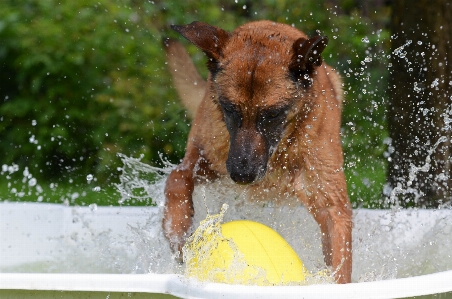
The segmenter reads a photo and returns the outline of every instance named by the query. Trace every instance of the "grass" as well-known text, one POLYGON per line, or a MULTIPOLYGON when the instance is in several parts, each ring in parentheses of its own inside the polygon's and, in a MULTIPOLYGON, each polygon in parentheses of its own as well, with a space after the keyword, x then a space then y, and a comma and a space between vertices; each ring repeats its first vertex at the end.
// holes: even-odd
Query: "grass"
MULTIPOLYGON (((144 206, 155 205, 150 197, 148 199, 146 190, 136 186, 130 190, 126 191, 131 193, 128 200, 121 202, 121 196, 114 183, 99 184, 93 180, 90 184, 84 180, 75 184, 70 180, 63 183, 53 183, 46 180, 36 180, 25 172, 17 171, 11 175, 5 172, 0 173, 0 201, 57 203, 75 206, 88 206, 94 204, 98 206, 144 206)), ((370 156, 366 159, 356 155, 346 156, 344 168, 346 173, 348 192, 354 208, 384 208, 382 191, 386 178, 386 163, 381 159, 370 156)), ((151 175, 156 174, 137 161, 129 158, 123 169, 124 178, 141 183, 137 185, 145 186, 156 178, 151 175)))
POLYGON ((110 185, 102 186, 98 186, 91 184, 68 184, 46 183, 31 186, 26 182, 19 180, 14 181, 2 180, 0 183, 0 201, 38 202, 49 203, 57 203, 75 206, 88 206, 94 204, 101 206, 115 206, 119 205, 120 194, 117 192, 115 187, 110 185))
MULTIPOLYGON (((88 206, 94 204, 101 206, 117 206, 121 205, 134 206, 145 206, 152 205, 151 200, 140 201, 136 200, 129 200, 122 204, 119 203, 121 196, 114 185, 110 183, 104 186, 98 186, 94 184, 67 184, 46 183, 29 186, 28 182, 1 180, 0 185, 0 201, 57 203, 75 206, 88 206)), ((368 164, 358 161, 359 165, 346 169, 348 192, 354 208, 381 208, 382 191, 385 180, 385 165, 375 164, 368 164)), ((133 194, 140 197, 143 194, 133 194)), ((135 190, 135 192, 140 192, 140 190, 135 190)))

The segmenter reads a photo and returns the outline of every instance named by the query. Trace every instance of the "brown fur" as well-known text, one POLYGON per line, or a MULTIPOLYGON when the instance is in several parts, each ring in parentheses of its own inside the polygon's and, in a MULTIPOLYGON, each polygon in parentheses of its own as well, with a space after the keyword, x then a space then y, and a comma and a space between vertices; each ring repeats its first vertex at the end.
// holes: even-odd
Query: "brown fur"
MULTIPOLYGON (((184 243, 194 215, 192 195, 195 184, 209 178, 229 176, 238 184, 248 184, 254 198, 265 197, 262 189, 274 189, 278 195, 289 194, 296 196, 310 212, 320 226, 325 262, 335 270, 335 278, 338 283, 347 283, 351 281, 352 250, 351 246, 352 212, 346 189, 340 133, 342 92, 340 79, 333 69, 324 63, 320 55, 327 43, 327 38, 319 36, 310 38, 293 27, 268 21, 260 21, 245 24, 230 33, 219 28, 198 22, 173 28, 201 49, 207 55, 210 73, 205 94, 199 106, 189 134, 185 157, 180 165, 169 175, 165 189, 166 203, 163 222, 164 231, 174 250, 179 251, 184 243)), ((166 42, 169 63, 174 69, 176 60, 174 53, 185 58, 175 42, 166 42)), ((194 70, 185 66, 182 70, 194 70)))

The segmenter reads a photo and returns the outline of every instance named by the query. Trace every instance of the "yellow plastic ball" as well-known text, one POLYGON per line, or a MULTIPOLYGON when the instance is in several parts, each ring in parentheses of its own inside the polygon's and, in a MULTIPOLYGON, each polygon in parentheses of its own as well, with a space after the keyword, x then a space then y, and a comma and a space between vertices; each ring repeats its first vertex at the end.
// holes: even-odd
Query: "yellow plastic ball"
MULTIPOLYGON (((304 281, 306 272, 302 262, 288 243, 274 230, 262 224, 251 221, 242 220, 226 223, 221 225, 222 235, 227 239, 220 239, 217 245, 213 246, 203 257, 196 257, 196 264, 195 268, 191 270, 192 275, 203 280, 208 280, 222 283, 264 285, 275 285, 296 284, 304 281), (229 240, 233 240, 232 244, 229 240)), ((205 237, 206 242, 213 241, 209 235, 205 237)))

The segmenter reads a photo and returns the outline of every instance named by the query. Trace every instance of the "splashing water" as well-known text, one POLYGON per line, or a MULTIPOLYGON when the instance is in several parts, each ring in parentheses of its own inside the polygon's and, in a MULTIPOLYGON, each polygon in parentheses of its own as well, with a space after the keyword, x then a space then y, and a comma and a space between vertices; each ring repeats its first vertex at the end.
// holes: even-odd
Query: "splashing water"
MULTIPOLYGON (((245 187, 237 195, 235 185, 227 180, 218 180, 208 185, 195 188, 193 199, 195 211, 194 223, 191 234, 199 224, 203 229, 209 229, 213 232, 218 229, 221 221, 228 222, 234 220, 247 219, 262 223, 276 230, 294 248, 299 256, 303 252, 303 262, 307 268, 320 271, 325 270, 321 251, 320 232, 315 222, 298 201, 294 200, 286 205, 275 208, 275 204, 271 202, 248 202, 246 193, 247 191, 245 187), (307 233, 305 237, 298 235, 298 227, 311 228, 314 233, 307 233), (228 206, 228 213, 217 216, 211 214, 221 211, 223 204, 228 206), (289 241, 288 237, 295 234, 299 237, 289 241)), ((120 155, 123 164, 120 182, 117 186, 121 196, 120 203, 151 200, 150 204, 157 206, 160 212, 150 217, 145 225, 131 226, 132 231, 136 238, 135 245, 139 247, 140 257, 140 268, 153 273, 184 273, 184 267, 176 263, 161 229, 162 213, 164 202, 163 190, 167 174, 175 167, 167 162, 166 168, 158 168, 149 166, 140 162, 140 159, 130 158, 120 155), (150 178, 154 178, 153 183, 150 182, 150 178)), ((196 234, 191 237, 195 238, 196 234)))
POLYGON ((122 171, 120 178, 120 183, 115 185, 121 196, 117 203, 122 204, 127 201, 130 203, 146 201, 151 205, 161 206, 164 202, 164 198, 162 196, 162 192, 164 183, 164 179, 170 172, 175 165, 161 159, 165 166, 164 168, 157 168, 140 162, 141 158, 130 158, 122 154, 117 154, 124 166, 118 170, 122 171), (152 179, 153 183, 149 184, 152 179))
POLYGON ((429 172, 431 165, 431 157, 437 148, 441 143, 447 142, 447 137, 443 136, 438 139, 438 141, 427 151, 428 153, 426 157, 424 165, 420 166, 417 166, 413 164, 410 164, 410 168, 408 176, 408 180, 406 183, 406 187, 404 188, 401 183, 398 183, 397 186, 392 189, 389 195, 389 202, 395 205, 394 208, 399 209, 400 208, 399 199, 398 195, 402 195, 410 193, 415 195, 415 202, 424 194, 420 194, 418 190, 411 187, 413 183, 417 178, 417 174, 420 172, 429 172))
MULTIPOLYGON (((118 207, 118 216, 114 222, 105 220, 102 207, 66 207, 70 218, 63 233, 57 233, 45 240, 58 250, 52 253, 52 262, 36 262, 13 267, 0 267, 0 272, 48 272, 71 273, 174 273, 183 275, 188 270, 176 261, 164 236, 161 228, 164 200, 163 190, 167 174, 175 167, 169 163, 162 169, 142 164, 140 160, 120 155, 123 163, 121 180, 117 187, 121 194, 120 203, 146 201, 155 207, 118 207)), ((395 209, 385 211, 360 209, 354 210, 353 251, 353 271, 352 280, 356 282, 399 278, 432 273, 452 269, 452 257, 450 253, 452 228, 451 210, 446 207, 439 210, 395 209)), ((319 227, 310 215, 296 199, 290 199, 271 202, 249 201, 246 187, 239 188, 227 178, 196 187, 193 196, 195 210, 194 229, 205 219, 201 227, 207 222, 219 223, 222 217, 224 222, 243 219, 259 222, 277 231, 293 248, 309 272, 314 273, 328 271, 323 260, 319 227), (217 218, 212 215, 220 211, 223 204, 229 205, 228 211, 217 218)), ((42 222, 54 228, 58 223, 53 214, 48 220, 42 222)), ((16 167, 2 166, 6 173, 20 170, 16 167)), ((413 169, 413 175, 425 168, 421 165, 413 169)), ((29 179, 30 175, 26 170, 24 175, 29 179)), ((439 146, 441 139, 433 146, 439 146)))
MULTIPOLYGON (((368 281, 406 277, 437 272, 452 269, 452 257, 446 248, 452 248, 452 239, 445 237, 452 232, 452 223, 450 219, 450 210, 445 209, 436 211, 411 209, 405 210, 394 209, 386 211, 354 210, 353 250, 354 254, 352 281, 368 281)), ((321 246, 321 235, 317 224, 311 216, 296 199, 288 199, 284 203, 251 201, 247 199, 245 188, 237 190, 236 186, 229 179, 214 181, 207 185, 198 186, 193 193, 195 211, 194 226, 209 226, 205 223, 215 223, 246 219, 262 223, 276 230, 292 247, 311 273, 321 273, 328 270, 324 264, 321 246), (216 216, 210 215, 220 211, 223 204, 228 204, 228 212, 216 216)), ((140 262, 150 273, 184 273, 184 267, 174 262, 174 257, 170 254, 169 246, 161 231, 162 212, 147 221, 146 225, 134 228, 133 231, 136 235, 135 243, 140 245, 140 262)), ((164 202, 163 191, 166 175, 162 175, 160 179, 151 184, 139 177, 127 176, 133 181, 132 185, 127 179, 121 183, 147 189, 161 210, 164 202)), ((124 164, 131 163, 143 169, 140 161, 123 156, 124 164)), ((158 169, 160 173, 169 173, 173 166, 168 165, 165 170, 158 169)), ((156 171, 157 169, 146 168, 150 171, 156 171)))
MULTIPOLYGON (((224 237, 221 232, 221 225, 228 206, 224 203, 219 214, 207 215, 206 219, 202 220, 193 234, 188 238, 186 243, 183 248, 183 257, 186 265, 184 273, 186 277, 193 277, 203 281, 222 281, 232 283, 236 282, 237 273, 245 273, 247 266, 244 256, 239 251, 233 241, 224 237), (223 242, 227 242, 232 249, 233 254, 232 261, 225 269, 221 268, 217 268, 210 264, 214 261, 210 260, 210 256, 218 245, 223 242), (204 271, 201 269, 212 269, 209 271, 204 271)), ((258 273, 254 279, 249 281, 249 284, 261 284, 260 281, 265 279, 265 273, 260 269, 256 269, 258 273)))
MULTIPOLYGON (((319 273, 317 280, 328 281, 325 274, 327 270, 324 264, 320 238, 320 231, 316 223, 309 214, 295 198, 287 199, 283 205, 276 202, 249 201, 246 187, 239 187, 227 179, 214 181, 207 185, 195 188, 193 195, 195 214, 191 234, 199 225, 201 230, 210 230, 209 233, 220 238, 221 233, 215 234, 219 229, 221 221, 227 222, 235 220, 252 220, 266 225, 277 231, 294 249, 301 258, 307 269, 313 273, 319 273), (228 206, 228 213, 222 213, 215 215, 224 205, 228 206)), ((117 187, 122 196, 120 201, 124 203, 128 201, 140 201, 152 199, 152 204, 157 206, 160 212, 149 219, 145 225, 131 228, 137 239, 134 243, 139 247, 141 268, 154 273, 187 273, 191 271, 176 263, 161 229, 162 211, 164 203, 163 189, 167 174, 175 167, 167 162, 164 169, 151 167, 140 162, 140 159, 130 158, 120 155, 123 164, 120 182, 117 187), (155 178, 151 184, 150 178, 155 178)), ((192 258, 186 247, 185 259, 189 262, 192 258)), ((191 240, 199 238, 199 234, 193 233, 191 240)), ((240 268, 240 263, 234 266, 240 268)))

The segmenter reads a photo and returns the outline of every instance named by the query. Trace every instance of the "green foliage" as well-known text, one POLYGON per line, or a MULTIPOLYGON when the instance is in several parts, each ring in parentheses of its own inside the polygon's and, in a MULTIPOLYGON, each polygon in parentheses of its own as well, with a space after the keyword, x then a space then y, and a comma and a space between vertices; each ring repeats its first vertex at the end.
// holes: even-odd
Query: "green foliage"
MULTIPOLYGON (((4 0, 0 12, 0 140, 0 148, 3 155, 2 164, 18 164, 22 169, 26 167, 36 176, 57 182, 82 181, 91 173, 102 183, 117 179, 118 153, 134 156, 143 155, 143 162, 159 166, 162 157, 176 163, 183 156, 189 125, 189 121, 173 90, 160 41, 163 36, 178 36, 169 29, 169 24, 183 24, 199 20, 231 30, 249 20, 268 19, 293 25, 311 35, 318 30, 330 40, 324 56, 327 63, 339 69, 345 80, 346 100, 344 106, 344 146, 346 153, 346 170, 352 197, 356 205, 360 205, 363 198, 380 193, 384 179, 385 167, 383 138, 387 137, 384 93, 387 71, 381 64, 386 62, 381 52, 387 49, 388 34, 384 29, 387 12, 381 11, 366 17, 348 0, 334 1, 338 7, 328 1, 263 0, 259 2, 222 0, 180 1, 134 1, 130 0, 70 1, 36 0, 8 1, 4 0), (372 62, 362 63, 367 56, 373 56, 372 62), (363 173, 370 178, 363 182, 363 173), (369 181, 376 182, 369 188, 369 181)), ((185 42, 202 75, 206 75, 204 55, 185 42)))
POLYGON ((182 155, 184 139, 176 139, 187 132, 182 109, 174 104, 175 98, 171 91, 168 75, 165 69, 163 54, 159 42, 159 35, 149 21, 149 16, 141 12, 146 6, 133 8, 113 1, 73 1, 61 3, 49 1, 12 1, 0 11, 2 22, 0 36, 2 40, 1 61, 4 76, 8 74, 1 86, 1 100, 0 144, 5 154, 4 164, 15 162, 51 178, 93 173, 106 177, 115 172, 115 154, 120 152, 132 155, 144 154, 147 161, 158 161, 158 150, 174 160, 182 155))

